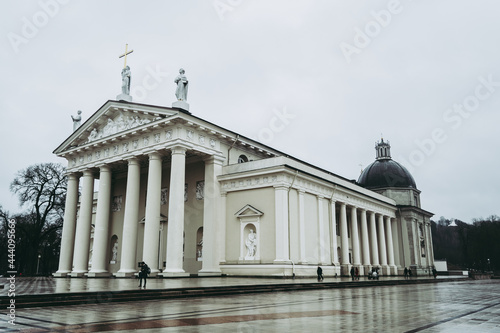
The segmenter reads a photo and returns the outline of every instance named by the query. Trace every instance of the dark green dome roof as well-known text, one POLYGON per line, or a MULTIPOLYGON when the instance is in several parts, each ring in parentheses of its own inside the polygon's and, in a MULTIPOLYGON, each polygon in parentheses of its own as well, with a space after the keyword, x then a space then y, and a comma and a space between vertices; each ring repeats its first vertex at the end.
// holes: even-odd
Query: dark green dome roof
POLYGON ((410 188, 417 189, 415 181, 409 171, 399 163, 391 159, 379 159, 374 162, 364 169, 358 180, 358 184, 363 187, 370 189, 389 187, 410 188))
POLYGON ((393 187, 404 188, 417 188, 415 181, 408 170, 397 162, 391 159, 390 148, 389 142, 382 139, 381 141, 376 143, 375 147, 376 151, 376 161, 374 162, 364 169, 357 182, 361 186, 370 189, 393 187))

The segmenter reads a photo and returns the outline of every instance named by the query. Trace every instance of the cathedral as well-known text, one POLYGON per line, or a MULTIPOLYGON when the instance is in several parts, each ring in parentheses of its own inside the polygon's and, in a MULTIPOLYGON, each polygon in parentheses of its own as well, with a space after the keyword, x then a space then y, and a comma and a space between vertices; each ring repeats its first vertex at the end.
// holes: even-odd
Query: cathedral
POLYGON ((124 68, 122 94, 104 104, 55 149, 54 154, 67 160, 68 184, 59 265, 55 277, 130 277, 137 273, 141 262, 148 263, 152 276, 167 277, 200 276, 314 276, 319 265, 325 276, 346 276, 354 266, 364 276, 375 267, 384 275, 401 275, 405 267, 417 274, 427 274, 434 264, 430 220, 433 214, 420 208, 420 193, 412 176, 404 167, 392 159, 389 142, 382 140, 376 143, 376 160, 364 170, 357 181, 348 179, 300 160, 266 145, 200 118, 190 112, 187 100, 187 80, 182 69, 177 80, 177 101, 170 107, 134 103, 130 97, 124 68))

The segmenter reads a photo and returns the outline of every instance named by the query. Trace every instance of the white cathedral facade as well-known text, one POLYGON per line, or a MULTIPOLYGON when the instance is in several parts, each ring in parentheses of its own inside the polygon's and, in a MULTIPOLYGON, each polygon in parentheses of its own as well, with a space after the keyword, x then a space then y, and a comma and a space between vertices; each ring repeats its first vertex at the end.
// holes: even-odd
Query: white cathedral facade
POLYGON ((292 157, 270 147, 204 120, 182 109, 110 100, 101 107, 53 152, 67 161, 68 186, 58 272, 53 275, 60 277, 101 277, 105 276, 128 277, 138 272, 138 263, 144 261, 150 266, 153 276, 167 277, 229 275, 260 276, 315 276, 317 266, 322 266, 325 276, 348 275, 351 267, 358 267, 362 275, 377 266, 383 275, 398 275, 407 267, 417 274, 427 273, 434 264, 430 220, 432 214, 420 208, 420 193, 409 171, 390 158, 390 145, 382 140, 376 145, 377 160, 366 168, 357 183, 292 157))

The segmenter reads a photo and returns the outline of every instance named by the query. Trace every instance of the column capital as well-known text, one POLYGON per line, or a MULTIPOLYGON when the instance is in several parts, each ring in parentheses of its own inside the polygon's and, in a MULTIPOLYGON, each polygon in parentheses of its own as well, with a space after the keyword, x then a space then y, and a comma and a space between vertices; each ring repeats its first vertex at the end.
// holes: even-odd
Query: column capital
POLYGON ((149 160, 161 160, 162 156, 159 152, 152 152, 148 154, 149 160))
POLYGON ((203 162, 204 160, 205 164, 210 163, 218 164, 219 165, 223 165, 223 163, 225 159, 225 157, 217 155, 210 155, 203 158, 203 162))
POLYGON ((99 168, 100 172, 110 172, 111 170, 111 168, 109 164, 103 163, 105 164, 100 164, 96 166, 99 168))
POLYGON ((133 156, 133 157, 126 158, 125 161, 127 161, 128 165, 137 164, 141 163, 140 162, 138 157, 137 156, 133 156))
POLYGON ((69 172, 64 175, 69 179, 67 180, 72 179, 77 179, 81 177, 81 174, 78 172, 69 172))
POLYGON ((83 171, 83 176, 85 177, 92 176, 92 177, 94 176, 94 172, 90 169, 86 169, 84 170, 83 171))
POLYGON ((181 155, 186 155, 186 150, 187 152, 188 147, 183 145, 176 145, 171 147, 170 146, 171 154, 174 155, 178 154, 181 155))

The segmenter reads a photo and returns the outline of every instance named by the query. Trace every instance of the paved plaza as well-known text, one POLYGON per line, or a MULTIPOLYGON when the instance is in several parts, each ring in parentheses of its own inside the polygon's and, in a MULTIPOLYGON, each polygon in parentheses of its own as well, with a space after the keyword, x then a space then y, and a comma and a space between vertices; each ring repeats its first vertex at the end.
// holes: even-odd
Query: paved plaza
MULTIPOLYGON (((0 329, 5 332, 131 332, 139 330, 145 332, 378 332, 500 332, 500 280, 471 280, 465 279, 461 281, 442 281, 438 283, 329 289, 190 298, 186 299, 154 300, 138 302, 108 303, 17 309, 15 327, 7 322, 6 310, 2 310, 4 320, 0 324, 0 329)), ((148 287, 157 284, 170 284, 178 286, 185 284, 215 285, 238 284, 263 283, 262 279, 205 278, 168 280, 154 279, 148 282, 148 287)), ((138 282, 130 279, 50 279, 56 286, 77 284, 84 288, 96 287, 100 284, 112 283, 122 284, 138 282)), ((40 282, 34 282, 38 289, 50 292, 55 286, 42 287, 40 282)), ((270 283, 281 283, 294 280, 264 279, 270 283)))

